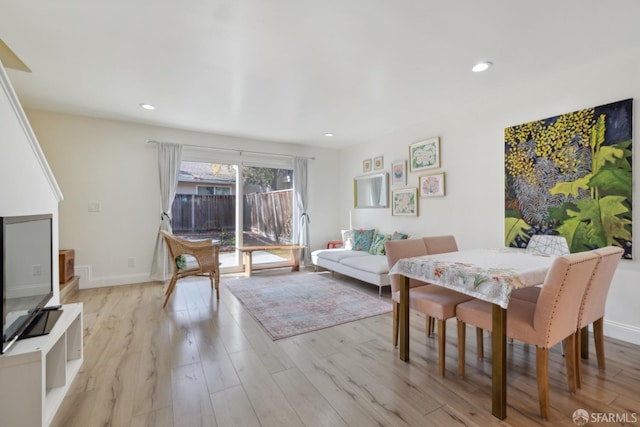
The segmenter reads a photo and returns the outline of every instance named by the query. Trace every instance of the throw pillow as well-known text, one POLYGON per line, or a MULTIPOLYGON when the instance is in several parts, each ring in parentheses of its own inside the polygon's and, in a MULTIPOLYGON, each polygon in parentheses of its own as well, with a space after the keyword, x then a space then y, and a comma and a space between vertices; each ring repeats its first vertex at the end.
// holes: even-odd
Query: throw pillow
POLYGON ((179 255, 175 258, 176 266, 177 266, 178 270, 182 270, 186 269, 187 265, 186 255, 179 255))
POLYGON ((374 255, 385 255, 384 242, 391 239, 391 235, 387 234, 386 235, 380 234, 375 234, 371 245, 368 252, 374 255))
POLYGON ((403 233, 396 232, 395 231, 391 237, 391 240, 400 240, 407 239, 408 237, 408 235, 403 233))
POLYGON ((375 230, 371 229, 372 230, 366 230, 360 229, 358 230, 354 230, 354 241, 352 250, 364 251, 368 251, 371 245, 375 230))
POLYGON ((345 249, 351 250, 353 248, 354 242, 354 230, 341 230, 342 235, 343 247, 345 249))

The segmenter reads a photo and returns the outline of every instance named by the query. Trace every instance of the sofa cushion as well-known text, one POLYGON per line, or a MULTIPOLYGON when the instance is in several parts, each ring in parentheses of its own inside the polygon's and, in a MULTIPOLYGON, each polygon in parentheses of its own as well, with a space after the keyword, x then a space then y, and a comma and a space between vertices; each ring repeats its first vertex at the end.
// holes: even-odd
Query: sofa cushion
POLYGON ((368 252, 373 255, 385 255, 384 246, 384 242, 391 239, 391 235, 385 234, 375 234, 371 245, 368 252))
POLYGON ((314 252, 318 258, 321 258, 330 261, 336 262, 340 262, 345 259, 350 258, 354 258, 367 257, 371 255, 367 252, 350 250, 346 249, 326 249, 320 250, 314 252))
POLYGON ((371 245, 375 231, 376 230, 370 229, 372 230, 357 229, 359 230, 354 230, 354 241, 353 250, 360 251, 368 251, 371 245))
POLYGON ((341 264, 351 267, 355 269, 361 270, 369 272, 376 274, 384 274, 388 273, 389 269, 386 258, 385 256, 374 255, 370 255, 365 257, 354 257, 341 260, 341 264))

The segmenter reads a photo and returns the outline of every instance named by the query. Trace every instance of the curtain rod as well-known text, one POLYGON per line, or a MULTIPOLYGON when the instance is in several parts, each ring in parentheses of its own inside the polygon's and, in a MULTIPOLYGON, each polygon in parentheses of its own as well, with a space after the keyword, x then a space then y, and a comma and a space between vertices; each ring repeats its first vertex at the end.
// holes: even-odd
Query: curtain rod
MULTIPOLYGON (((309 160, 315 160, 315 157, 301 156, 282 154, 264 152, 247 150, 232 149, 226 148, 214 147, 198 145, 188 144, 176 144, 184 147, 188 147, 204 149, 208 149, 218 151, 222 151, 233 152, 238 153, 241 157, 243 153, 260 155, 273 156, 273 157, 302 158, 309 160)), ((168 143, 165 141, 158 141, 149 139, 145 142, 150 143, 168 143)))

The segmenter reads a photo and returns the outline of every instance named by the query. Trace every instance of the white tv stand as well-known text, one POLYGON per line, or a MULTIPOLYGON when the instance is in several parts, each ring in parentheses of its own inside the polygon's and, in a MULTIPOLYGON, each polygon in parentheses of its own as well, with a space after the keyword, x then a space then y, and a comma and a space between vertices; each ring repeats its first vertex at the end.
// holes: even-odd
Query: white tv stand
POLYGON ((2 419, 2 425, 26 427, 44 427, 49 426, 70 386, 83 363, 83 340, 82 303, 62 305, 62 314, 49 334, 18 341, 4 354, 0 356, 0 412, 2 419))

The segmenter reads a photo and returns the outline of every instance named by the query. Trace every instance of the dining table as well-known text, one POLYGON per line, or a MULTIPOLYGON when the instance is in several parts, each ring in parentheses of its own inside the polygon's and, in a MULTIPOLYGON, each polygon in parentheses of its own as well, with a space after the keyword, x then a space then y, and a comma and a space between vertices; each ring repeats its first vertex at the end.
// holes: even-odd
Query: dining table
POLYGON ((506 384, 507 372, 506 349, 507 309, 511 292, 515 289, 542 284, 555 257, 539 255, 516 248, 479 248, 432 255, 405 258, 398 260, 388 273, 400 275, 399 334, 399 358, 404 361, 409 361, 409 279, 414 279, 455 290, 482 300, 492 303, 492 414, 499 419, 505 419, 507 405, 506 384))

